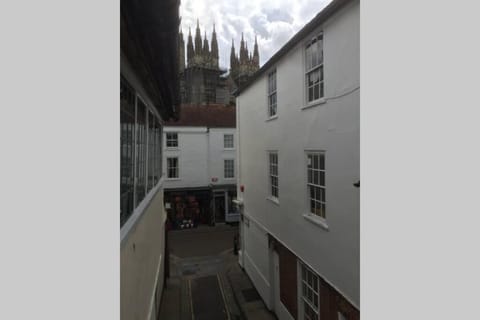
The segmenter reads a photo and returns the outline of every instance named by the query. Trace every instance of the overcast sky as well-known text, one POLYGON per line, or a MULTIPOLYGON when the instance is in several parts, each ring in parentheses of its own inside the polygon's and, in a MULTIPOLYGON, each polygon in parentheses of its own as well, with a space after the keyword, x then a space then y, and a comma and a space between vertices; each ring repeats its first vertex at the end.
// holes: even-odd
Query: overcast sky
POLYGON ((241 38, 241 33, 244 32, 244 38, 248 43, 249 52, 253 52, 254 38, 256 33, 259 47, 260 61, 260 67, 297 32, 332 0, 279 0, 275 1, 269 0, 181 0, 180 11, 181 25, 184 35, 185 45, 187 41, 189 25, 192 31, 192 35, 194 39, 197 18, 199 18, 202 41, 206 30, 208 40, 210 44, 214 22, 219 46, 220 66, 225 69, 229 69, 229 63, 231 43, 233 37, 237 56, 241 38))

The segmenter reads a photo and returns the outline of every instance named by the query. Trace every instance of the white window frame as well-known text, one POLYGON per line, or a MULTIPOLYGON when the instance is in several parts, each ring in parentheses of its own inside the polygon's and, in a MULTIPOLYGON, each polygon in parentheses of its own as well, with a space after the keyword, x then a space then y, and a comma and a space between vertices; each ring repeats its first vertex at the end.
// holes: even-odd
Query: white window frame
POLYGON ((316 319, 320 319, 320 277, 310 268, 305 264, 298 259, 298 289, 299 319, 311 319, 305 312, 305 303, 309 309, 310 308, 317 317, 316 319), (315 302, 317 302, 317 306, 315 306, 315 302), (311 295, 311 298, 308 297, 311 295))
POLYGON ((224 179, 235 179, 235 163, 234 159, 224 159, 224 179), (227 172, 227 161, 231 162, 232 164, 231 171, 230 168, 229 167, 227 172), (231 172, 232 174, 232 176, 226 176, 228 175, 226 174, 231 172))
MULTIPOLYGON (((306 207, 308 208, 304 217, 308 220, 328 230, 327 219, 326 179, 327 178, 326 169, 326 150, 305 150, 306 172, 306 207), (319 155, 318 163, 318 167, 309 168, 311 162, 309 158, 312 155, 319 155), (323 170, 321 166, 322 162, 322 156, 323 158, 323 170), (312 200, 314 205, 312 211, 312 200)), ((311 164, 315 167, 315 162, 311 164)))
MULTIPOLYGON (((122 234, 125 234, 124 230, 128 229, 127 225, 131 225, 130 221, 134 217, 138 217, 139 211, 142 211, 146 202, 150 201, 153 194, 157 191, 162 180, 162 173, 160 169, 158 173, 158 177, 149 184, 149 176, 155 176, 155 168, 161 168, 162 147, 161 138, 155 139, 152 135, 150 125, 151 119, 153 117, 155 126, 158 125, 158 130, 161 134, 163 128, 161 118, 156 110, 148 104, 129 82, 129 81, 121 77, 127 87, 131 90, 134 95, 134 126, 132 134, 133 142, 133 161, 133 210, 127 214, 125 220, 121 221, 121 226, 122 234), (140 130, 138 122, 138 115, 139 101, 145 106, 145 119, 146 123, 144 140, 142 145, 143 151, 142 164, 139 168, 139 159, 138 131, 140 130), (141 168, 145 193, 140 200, 137 193, 139 169, 141 168), (155 151, 159 151, 157 157, 155 157, 155 151), (153 138, 153 143, 149 140, 153 138), (149 155, 150 151, 153 154, 149 155), (153 150, 149 150, 153 147, 153 150)), ((155 128, 153 133, 155 135, 155 128)))
POLYGON ((304 53, 303 57, 304 61, 304 70, 305 100, 307 106, 315 105, 325 101, 325 90, 324 53, 323 55, 324 42, 323 31, 318 31, 316 35, 311 38, 305 43, 304 48, 304 53), (314 65, 312 60, 312 65, 309 65, 308 58, 308 48, 316 41, 318 51, 317 52, 317 64, 314 65), (319 71, 318 94, 318 98, 316 99, 314 98, 316 83, 309 87, 308 80, 308 76, 313 73, 319 71), (312 89, 313 100, 310 100, 309 91, 311 87, 312 89))
POLYGON ((268 154, 268 182, 269 190, 268 194, 270 199, 276 201, 274 202, 278 202, 279 196, 279 182, 278 159, 278 151, 269 151, 268 154), (275 159, 275 163, 271 163, 273 159, 275 159), (274 190, 274 189, 276 189, 276 196, 274 190), (273 183, 273 181, 276 181, 276 184, 273 183))
POLYGON ((180 178, 179 171, 179 157, 175 156, 176 157, 167 157, 166 160, 166 168, 167 172, 166 176, 168 180, 177 180, 180 178), (176 159, 176 165, 175 167, 171 167, 169 161, 171 159, 176 159), (170 169, 175 169, 175 171, 176 175, 172 177, 170 175, 170 169))
POLYGON ((169 149, 177 149, 179 145, 178 132, 166 132, 166 136, 165 138, 166 144, 166 148, 169 149), (169 146, 169 142, 175 142, 176 145, 172 146, 169 146), (172 139, 171 137, 169 140, 169 135, 175 135, 175 138, 172 139))
POLYGON ((224 149, 234 149, 234 134, 224 134, 224 149), (230 137, 231 137, 231 146, 227 146, 227 139, 225 138, 230 137))
POLYGON ((278 117, 278 106, 277 83, 277 71, 278 70, 274 69, 268 73, 267 78, 267 104, 268 108, 267 111, 267 115, 269 119, 278 117), (275 102, 276 103, 272 103, 272 98, 274 98, 275 102))

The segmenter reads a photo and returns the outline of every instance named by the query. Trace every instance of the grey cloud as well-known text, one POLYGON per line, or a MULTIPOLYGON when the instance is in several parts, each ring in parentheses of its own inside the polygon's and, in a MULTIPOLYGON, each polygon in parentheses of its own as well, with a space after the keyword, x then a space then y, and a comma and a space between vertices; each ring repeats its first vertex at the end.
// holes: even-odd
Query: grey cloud
POLYGON ((277 51, 302 27, 331 0, 298 0, 293 3, 289 0, 278 0, 273 8, 270 0, 243 1, 233 0, 222 1, 212 0, 182 0, 181 5, 182 26, 184 33, 185 41, 188 34, 188 26, 192 26, 192 32, 195 32, 196 20, 199 19, 203 36, 206 27, 209 40, 211 36, 211 32, 214 22, 216 28, 219 45, 220 67, 229 68, 230 49, 232 37, 238 54, 241 32, 249 45, 249 50, 253 49, 254 34, 258 34, 258 39, 260 55, 260 65, 264 63, 277 51))
POLYGON ((255 31, 257 33, 264 38, 268 38, 270 37, 270 33, 267 29, 268 22, 265 16, 265 15, 256 14, 256 15, 250 17, 249 21, 252 27, 255 31))
POLYGON ((272 22, 277 21, 281 21, 289 23, 293 23, 293 17, 286 11, 278 9, 266 9, 265 11, 268 21, 272 22))

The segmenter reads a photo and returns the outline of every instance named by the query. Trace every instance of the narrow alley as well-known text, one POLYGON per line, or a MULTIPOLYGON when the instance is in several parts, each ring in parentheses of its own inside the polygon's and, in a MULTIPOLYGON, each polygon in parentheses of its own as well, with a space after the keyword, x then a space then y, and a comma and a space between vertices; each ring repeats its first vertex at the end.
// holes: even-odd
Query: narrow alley
POLYGON ((169 260, 170 276, 167 280, 162 299, 159 319, 180 320, 193 319, 197 320, 250 319, 276 319, 267 309, 261 298, 246 274, 242 271, 238 264, 238 256, 234 254, 234 247, 233 240, 238 231, 238 226, 218 225, 216 227, 204 226, 194 229, 168 232, 168 243, 170 254, 169 260))

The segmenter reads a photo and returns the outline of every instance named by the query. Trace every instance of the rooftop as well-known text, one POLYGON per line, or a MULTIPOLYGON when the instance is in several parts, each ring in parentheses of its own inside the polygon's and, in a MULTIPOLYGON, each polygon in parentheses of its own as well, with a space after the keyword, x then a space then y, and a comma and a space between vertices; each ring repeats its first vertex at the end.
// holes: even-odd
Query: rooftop
POLYGON ((181 104, 179 121, 169 121, 165 122, 165 126, 204 126, 212 128, 218 127, 219 128, 236 128, 236 111, 235 107, 222 104, 211 104, 207 105, 189 104, 181 104))

